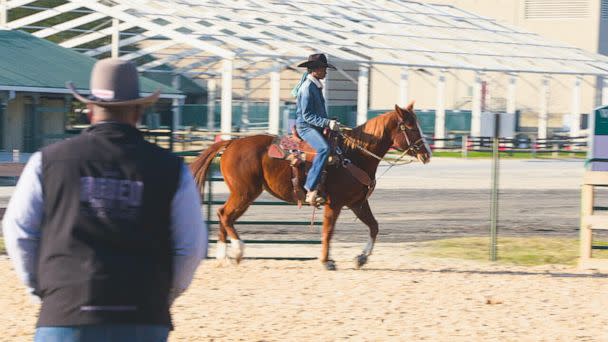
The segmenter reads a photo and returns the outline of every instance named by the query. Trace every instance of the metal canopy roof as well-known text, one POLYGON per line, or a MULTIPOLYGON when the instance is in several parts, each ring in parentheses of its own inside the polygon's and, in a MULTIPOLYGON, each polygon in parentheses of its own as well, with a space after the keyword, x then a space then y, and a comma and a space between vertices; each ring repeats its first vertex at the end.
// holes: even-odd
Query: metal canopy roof
POLYGON ((217 63, 223 59, 235 59, 235 69, 243 70, 243 77, 253 77, 272 71, 269 61, 288 65, 303 59, 309 54, 320 51, 327 53, 331 59, 364 64, 380 64, 413 67, 467 70, 493 72, 590 75, 608 76, 608 57, 591 53, 565 44, 549 41, 542 37, 447 5, 435 5, 403 0, 351 1, 319 0, 290 1, 268 0, 56 0, 0 0, 0 26, 3 26, 2 5, 9 10, 4 26, 11 29, 24 29, 38 37, 51 39, 62 46, 76 49, 88 55, 97 57, 108 55, 111 49, 111 37, 117 26, 120 31, 120 58, 136 60, 141 70, 180 73, 195 77, 218 74, 217 63), (265 63, 266 69, 254 68, 265 63))
MULTIPOLYGON (((19 31, 0 30, 0 90, 12 90, 30 92, 38 92, 68 94, 71 92, 66 88, 66 81, 73 81, 80 91, 85 94, 89 94, 90 71, 93 66, 95 59, 56 45, 43 39, 36 38, 29 34, 19 31)), ((140 82, 141 91, 145 94, 160 89, 164 98, 181 98, 185 96, 179 91, 142 76, 140 82)))

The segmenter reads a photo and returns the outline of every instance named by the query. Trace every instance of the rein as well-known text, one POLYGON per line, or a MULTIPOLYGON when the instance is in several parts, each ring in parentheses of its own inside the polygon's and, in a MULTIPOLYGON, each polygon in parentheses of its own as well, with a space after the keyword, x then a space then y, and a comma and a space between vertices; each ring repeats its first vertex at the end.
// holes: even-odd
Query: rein
POLYGON ((421 144, 425 139, 421 137, 412 144, 406 132, 408 129, 403 122, 399 122, 399 127, 403 134, 408 145, 408 146, 396 160, 381 157, 368 150, 359 144, 358 144, 356 140, 344 134, 340 131, 339 133, 342 138, 349 141, 358 149, 379 161, 383 161, 387 162, 391 166, 399 165, 403 165, 411 163, 416 160, 400 161, 411 151, 417 152, 421 149, 421 144))
POLYGON ((411 151, 418 152, 424 142, 424 138, 422 137, 417 140, 412 144, 407 132, 409 130, 403 121, 399 121, 399 128, 404 135, 406 141, 408 145, 407 149, 404 150, 399 157, 395 160, 384 158, 377 155, 365 148, 359 144, 352 138, 343 134, 342 131, 338 132, 342 138, 349 141, 358 149, 379 161, 383 161, 388 162, 389 166, 381 175, 376 178, 376 181, 382 177, 393 167, 397 165, 404 165, 409 164, 415 161, 414 159, 403 161, 401 160, 411 151))

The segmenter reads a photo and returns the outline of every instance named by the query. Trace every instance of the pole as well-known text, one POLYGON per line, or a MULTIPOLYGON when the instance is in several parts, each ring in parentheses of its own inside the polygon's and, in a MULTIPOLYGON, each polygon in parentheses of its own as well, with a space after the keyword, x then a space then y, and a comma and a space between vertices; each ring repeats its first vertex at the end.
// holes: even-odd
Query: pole
POLYGON ((472 110, 471 125, 471 129, 470 136, 476 138, 481 135, 481 123, 482 101, 482 73, 476 73, 474 81, 472 99, 472 110))
POLYGON ((233 60, 228 59, 224 59, 222 66, 222 77, 221 100, 221 124, 222 140, 227 140, 231 139, 232 125, 232 106, 233 74, 233 60))
POLYGON ((461 148, 462 158, 466 159, 468 156, 468 135, 464 135, 460 138, 462 138, 461 143, 461 148))
POLYGON ((6 28, 8 20, 8 7, 7 0, 0 0, 0 28, 6 28))
POLYGON ((539 142, 545 140, 547 137, 548 115, 548 101, 549 81, 548 77, 543 77, 541 85, 540 96, 540 107, 539 111, 538 132, 537 137, 539 142))
POLYGON ((369 78, 369 66, 362 63, 359 67, 357 98, 357 110, 356 125, 361 125, 367 121, 368 109, 369 78))
POLYGON ((207 83, 208 96, 207 105, 207 130, 212 131, 215 127, 215 106, 216 92, 217 84, 215 79, 210 79, 207 83))
POLYGON ((581 80, 582 80, 580 76, 576 76, 572 93, 572 101, 571 118, 570 137, 576 137, 580 136, 580 129, 581 109, 580 111, 581 103, 581 80))
POLYGON ((497 230, 499 202, 498 190, 499 182, 499 159, 500 121, 500 117, 498 113, 495 113, 494 137, 493 148, 492 171, 492 181, 491 204, 491 216, 490 239, 490 261, 497 261, 497 230))
POLYGON ((408 90, 409 92, 408 73, 409 69, 405 67, 401 69, 401 72, 399 86, 399 105, 403 107, 403 106, 407 106, 409 97, 408 90))
POLYGON ((442 139, 446 139, 445 128, 445 70, 441 70, 437 81, 436 96, 435 124, 434 130, 434 134, 435 142, 434 141, 435 148, 442 149, 445 145, 445 141, 442 139))
POLYGON ((273 67, 274 68, 270 75, 270 85, 269 122, 269 133, 275 135, 279 135, 280 117, 280 72, 281 68, 279 63, 275 63, 273 67))
POLYGON ((112 26, 111 53, 111 57, 114 58, 118 58, 120 55, 119 48, 120 50, 120 33, 119 24, 120 24, 119 20, 114 18, 113 20, 112 18, 112 26))
MULTIPOLYGON (((250 98, 249 100, 251 90, 250 83, 250 79, 245 77, 244 82, 244 87, 242 107, 241 124, 241 131, 248 131, 250 123, 249 114, 249 106, 250 98)), ((271 91, 270 103, 272 101, 272 89, 271 91)), ((273 107, 270 104, 269 108, 273 107)))

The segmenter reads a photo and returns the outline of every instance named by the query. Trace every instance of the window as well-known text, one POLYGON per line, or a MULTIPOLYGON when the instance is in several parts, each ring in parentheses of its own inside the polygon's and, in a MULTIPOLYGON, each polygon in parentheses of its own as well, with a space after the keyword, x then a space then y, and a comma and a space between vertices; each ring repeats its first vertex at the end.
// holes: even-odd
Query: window
POLYGON ((600 18, 603 20, 608 20, 608 0, 602 0, 601 3, 601 9, 600 18))

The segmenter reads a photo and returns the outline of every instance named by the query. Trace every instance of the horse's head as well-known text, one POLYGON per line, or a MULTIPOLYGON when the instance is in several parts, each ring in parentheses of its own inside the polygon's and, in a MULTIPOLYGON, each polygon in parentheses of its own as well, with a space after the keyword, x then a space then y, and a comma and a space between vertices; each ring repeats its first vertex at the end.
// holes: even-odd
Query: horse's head
POLYGON ((405 108, 401 108, 397 105, 395 105, 395 112, 397 113, 399 120, 396 126, 391 132, 392 142, 392 147, 407 152, 407 154, 416 158, 425 164, 429 162, 432 155, 432 151, 427 143, 414 111, 414 103, 413 101, 405 108))

